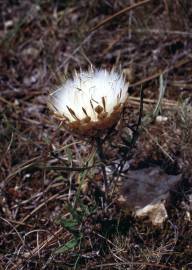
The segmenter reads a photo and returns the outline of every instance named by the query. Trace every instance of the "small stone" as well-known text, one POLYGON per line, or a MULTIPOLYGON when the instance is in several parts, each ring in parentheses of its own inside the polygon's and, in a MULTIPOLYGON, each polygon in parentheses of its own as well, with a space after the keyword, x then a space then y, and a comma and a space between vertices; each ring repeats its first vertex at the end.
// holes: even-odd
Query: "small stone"
POLYGON ((7 30, 13 27, 14 22, 12 21, 14 20, 8 20, 7 22, 6 20, 4 24, 5 30, 7 30))
POLYGON ((166 208, 168 204, 170 197, 170 191, 174 190, 179 182, 182 178, 182 174, 176 175, 169 175, 164 172, 161 168, 157 167, 151 167, 138 170, 128 170, 128 172, 124 174, 123 181, 118 201, 122 207, 126 210, 133 212, 137 217, 148 217, 153 225, 158 226, 162 224, 166 220, 168 216, 166 208))
POLYGON ((156 118, 156 122, 159 123, 163 123, 168 121, 168 117, 160 115, 159 114, 156 118))

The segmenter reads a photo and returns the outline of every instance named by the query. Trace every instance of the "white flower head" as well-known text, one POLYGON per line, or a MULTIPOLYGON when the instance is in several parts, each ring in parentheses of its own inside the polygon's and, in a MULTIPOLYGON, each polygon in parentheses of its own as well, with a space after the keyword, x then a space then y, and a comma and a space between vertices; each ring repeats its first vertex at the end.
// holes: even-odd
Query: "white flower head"
POLYGON ((89 136, 93 136, 99 133, 99 131, 109 128, 116 124, 120 118, 122 109, 128 98, 128 83, 125 82, 123 75, 118 73, 113 70, 112 71, 102 70, 96 70, 90 69, 89 71, 77 73, 74 74, 73 79, 68 80, 50 95, 50 105, 56 116, 63 120, 67 127, 76 133, 89 136))

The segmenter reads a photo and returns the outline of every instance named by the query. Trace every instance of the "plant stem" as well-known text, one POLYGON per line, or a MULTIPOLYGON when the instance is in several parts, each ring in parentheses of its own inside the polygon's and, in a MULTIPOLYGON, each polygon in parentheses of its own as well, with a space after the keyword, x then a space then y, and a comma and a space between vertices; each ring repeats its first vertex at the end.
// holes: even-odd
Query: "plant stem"
POLYGON ((104 183, 104 187, 105 199, 107 198, 108 192, 108 184, 106 171, 105 164, 105 155, 103 151, 103 142, 100 137, 96 137, 95 140, 96 144, 96 148, 98 156, 101 162, 101 168, 103 176, 104 183))

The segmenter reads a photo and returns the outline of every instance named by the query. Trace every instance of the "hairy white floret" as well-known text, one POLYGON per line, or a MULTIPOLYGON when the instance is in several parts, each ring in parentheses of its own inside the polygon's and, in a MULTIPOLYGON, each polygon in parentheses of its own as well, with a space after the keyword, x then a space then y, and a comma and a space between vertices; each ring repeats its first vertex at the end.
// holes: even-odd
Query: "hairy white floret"
POLYGON ((54 92, 51 95, 51 102, 54 108, 58 114, 67 118, 71 122, 84 119, 87 116, 91 118, 91 121, 95 122, 98 121, 98 115, 96 112, 96 108, 100 105, 109 117, 113 111, 115 106, 122 104, 126 101, 128 93, 127 94, 128 85, 125 81, 124 76, 114 71, 100 70, 91 70, 86 72, 75 73, 73 79, 69 79, 54 92))

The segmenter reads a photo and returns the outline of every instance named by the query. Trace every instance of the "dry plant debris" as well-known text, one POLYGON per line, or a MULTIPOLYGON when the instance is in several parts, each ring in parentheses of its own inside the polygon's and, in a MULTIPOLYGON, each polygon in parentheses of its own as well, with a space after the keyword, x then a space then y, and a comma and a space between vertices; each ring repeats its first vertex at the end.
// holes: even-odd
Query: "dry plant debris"
POLYGON ((114 0, 94 1, 82 0, 78 1, 46 0, 36 1, 9 0, 1 1, 0 38, 0 189, 0 269, 24 270, 33 269, 152 269, 192 269, 191 225, 192 141, 191 101, 192 47, 191 21, 192 9, 191 1, 169 0, 155 1, 146 0, 140 1, 114 0), (129 88, 130 100, 123 112, 123 132, 119 133, 118 125, 104 142, 105 166, 108 179, 108 202, 106 207, 103 201, 103 174, 92 146, 67 132, 52 119, 47 108, 47 99, 50 89, 61 83, 64 74, 72 75, 73 70, 87 69, 91 64, 96 68, 110 69, 114 66, 121 67, 131 84, 129 88), (120 177, 130 170, 140 170, 160 167, 164 174, 173 175, 182 174, 182 179, 177 189, 171 192, 167 219, 161 227, 154 227, 144 219, 142 220, 125 213, 116 202, 118 194, 116 193, 119 177, 116 172, 122 168, 120 177), (159 94, 159 77, 163 78, 165 89, 163 100, 157 114, 153 115, 159 94), (142 88, 143 94, 143 114, 141 128, 136 129, 140 107, 140 92, 142 88), (167 117, 167 121, 157 121, 159 115, 167 117))

